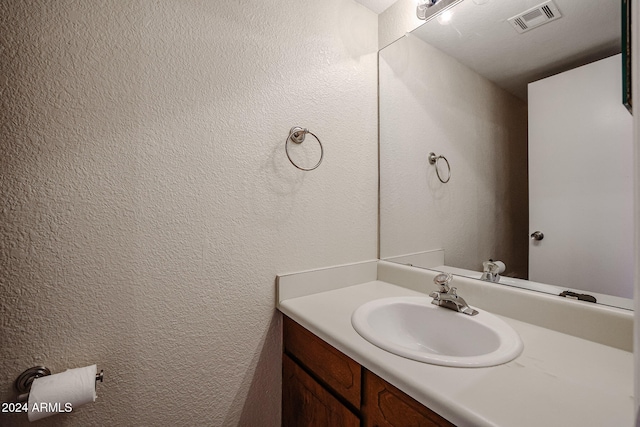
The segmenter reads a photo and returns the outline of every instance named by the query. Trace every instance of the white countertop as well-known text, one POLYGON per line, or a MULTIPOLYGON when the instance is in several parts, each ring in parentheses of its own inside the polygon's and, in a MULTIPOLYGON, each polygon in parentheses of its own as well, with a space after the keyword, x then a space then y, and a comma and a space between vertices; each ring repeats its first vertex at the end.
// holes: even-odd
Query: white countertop
POLYGON ((524 351, 518 358, 506 364, 488 368, 456 368, 431 365, 400 357, 374 346, 359 335, 351 326, 351 314, 358 306, 375 299, 398 296, 425 296, 425 294, 378 280, 283 300, 277 306, 282 312, 357 362, 458 426, 538 427, 543 426, 633 426, 633 353, 499 315, 519 333, 524 343, 524 351))

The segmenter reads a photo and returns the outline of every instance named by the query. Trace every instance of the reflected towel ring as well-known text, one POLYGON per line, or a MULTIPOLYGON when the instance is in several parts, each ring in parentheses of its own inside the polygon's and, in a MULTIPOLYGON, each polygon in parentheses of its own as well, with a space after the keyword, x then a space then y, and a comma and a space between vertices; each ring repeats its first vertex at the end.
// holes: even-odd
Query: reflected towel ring
POLYGON ((307 129, 296 126, 291 128, 290 132, 285 142, 285 151, 288 158, 291 163, 297 168, 304 171, 310 171, 316 169, 322 162, 324 153, 322 144, 318 137, 307 129), (292 159, 289 154, 288 148, 289 140, 297 144, 301 144, 305 139, 305 134, 311 134, 317 141, 320 147, 321 152, 319 161, 311 168, 305 168, 301 167, 295 163, 292 159))
POLYGON ((429 163, 433 165, 435 165, 436 173, 438 178, 442 183, 446 183, 449 182, 451 175, 451 168, 449 163, 445 156, 441 156, 443 155, 436 156, 436 154, 430 151, 429 156, 429 163), (446 180, 443 180, 440 174, 438 167, 438 162, 441 158, 442 159, 446 162, 448 173, 446 180))

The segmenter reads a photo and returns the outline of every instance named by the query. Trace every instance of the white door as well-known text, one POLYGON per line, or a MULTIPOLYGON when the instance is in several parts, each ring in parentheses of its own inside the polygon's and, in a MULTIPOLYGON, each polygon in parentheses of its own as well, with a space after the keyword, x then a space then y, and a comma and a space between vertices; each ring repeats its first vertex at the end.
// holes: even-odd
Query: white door
POLYGON ((544 236, 542 240, 530 239, 529 258, 529 280, 629 298, 633 298, 633 128, 632 117, 622 104, 621 73, 621 55, 616 55, 530 84, 528 92, 529 118, 529 235, 539 230, 544 236))

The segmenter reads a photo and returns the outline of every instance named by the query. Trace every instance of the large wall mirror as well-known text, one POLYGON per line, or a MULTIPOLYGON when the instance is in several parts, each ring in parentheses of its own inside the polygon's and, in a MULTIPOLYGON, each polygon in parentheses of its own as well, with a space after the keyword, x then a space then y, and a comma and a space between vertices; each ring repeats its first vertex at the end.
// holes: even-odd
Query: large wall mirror
POLYGON ((554 294, 570 291, 569 297, 595 298, 598 303, 631 309, 633 294, 633 119, 622 103, 621 0, 465 0, 380 51, 379 59, 380 109, 380 258, 554 294), (429 163, 430 153, 435 153, 436 164, 429 163))

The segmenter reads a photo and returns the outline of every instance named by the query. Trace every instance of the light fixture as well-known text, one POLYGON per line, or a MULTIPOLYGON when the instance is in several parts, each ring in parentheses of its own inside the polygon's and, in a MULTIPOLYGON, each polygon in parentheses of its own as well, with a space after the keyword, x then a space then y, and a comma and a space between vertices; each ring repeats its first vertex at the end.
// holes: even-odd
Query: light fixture
POLYGON ((438 16, 438 22, 442 25, 448 25, 451 20, 453 16, 453 10, 449 9, 444 11, 438 16))
POLYGON ((416 11, 418 18, 425 21, 429 21, 430 20, 439 14, 451 8, 463 0, 418 0, 418 3, 416 11))

